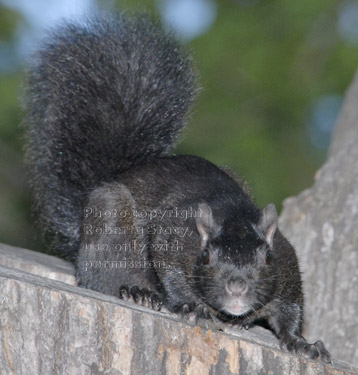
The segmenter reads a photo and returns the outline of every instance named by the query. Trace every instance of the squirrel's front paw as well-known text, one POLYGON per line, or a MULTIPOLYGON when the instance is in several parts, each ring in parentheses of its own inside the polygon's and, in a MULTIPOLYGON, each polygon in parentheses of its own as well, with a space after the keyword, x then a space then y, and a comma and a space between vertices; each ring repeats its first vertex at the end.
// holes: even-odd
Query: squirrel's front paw
POLYGON ((231 320, 225 320, 225 326, 229 327, 230 328, 242 330, 244 329, 247 330, 253 327, 256 324, 253 324, 252 319, 248 318, 235 318, 231 320))
POLYGON ((163 304, 163 302, 157 293, 148 290, 144 288, 140 289, 139 287, 135 286, 129 289, 127 286, 124 285, 120 287, 119 298, 126 301, 131 301, 143 306, 148 307, 156 311, 160 311, 163 304))
POLYGON ((325 347, 322 341, 317 341, 311 344, 306 341, 303 337, 300 337, 287 344, 286 345, 287 350, 292 351, 305 357, 312 359, 318 359, 318 358, 322 361, 327 363, 331 363, 331 358, 330 354, 325 347))
POLYGON ((209 319, 211 316, 209 309, 205 306, 201 304, 196 305, 194 308, 189 308, 191 307, 187 304, 183 304, 178 311, 178 313, 181 317, 181 318, 189 323, 193 324, 197 324, 198 320, 201 318, 209 319))

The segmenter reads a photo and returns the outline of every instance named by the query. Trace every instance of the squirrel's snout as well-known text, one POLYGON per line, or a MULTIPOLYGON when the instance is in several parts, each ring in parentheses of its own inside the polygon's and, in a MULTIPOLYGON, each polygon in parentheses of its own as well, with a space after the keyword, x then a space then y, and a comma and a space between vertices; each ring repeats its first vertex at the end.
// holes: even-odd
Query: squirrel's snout
POLYGON ((236 297, 239 297, 247 293, 248 289, 248 285, 246 281, 239 277, 234 278, 236 279, 230 279, 226 284, 226 289, 229 295, 236 297))

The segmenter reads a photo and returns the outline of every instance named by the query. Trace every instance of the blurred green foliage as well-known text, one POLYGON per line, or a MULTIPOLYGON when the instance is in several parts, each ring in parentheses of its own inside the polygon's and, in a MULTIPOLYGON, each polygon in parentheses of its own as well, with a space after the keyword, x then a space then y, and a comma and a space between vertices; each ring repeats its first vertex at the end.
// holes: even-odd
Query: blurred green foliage
POLYGON ((323 155, 314 150, 306 135, 305 127, 311 104, 316 98, 325 93, 343 93, 352 79, 358 59, 358 50, 338 41, 335 27, 340 1, 309 1, 291 2, 285 0, 263 1, 253 7, 240 7, 234 1, 226 0, 219 3, 218 18, 210 32, 192 42, 202 79, 204 90, 200 96, 193 121, 180 151, 194 152, 220 164, 228 164, 241 174, 253 188, 255 196, 260 206, 272 201, 279 206, 284 197, 296 194, 311 185, 313 174, 323 160, 323 155))
MULTIPOLYGON (((217 164, 228 166, 240 174, 252 187, 254 197, 260 206, 273 202, 280 208, 283 198, 298 193, 312 184, 315 172, 324 159, 324 152, 314 149, 307 136, 306 125, 313 103, 319 96, 332 93, 343 94, 353 77, 358 62, 358 48, 344 43, 338 36, 336 26, 341 0, 303 0, 296 2, 285 0, 262 0, 254 6, 241 6, 236 0, 219 0, 217 19, 210 31, 190 42, 203 88, 195 105, 190 124, 176 152, 195 154, 206 158, 217 164)), ((0 241, 27 247, 39 247, 34 240, 32 222, 29 218, 29 201, 21 161, 21 131, 19 126, 22 116, 18 101, 21 85, 21 72, 11 73, 2 71, 0 75, 0 241)), ((13 34, 21 16, 0 6, 0 42, 13 43, 13 34)), ((146 7, 155 12, 155 2, 151 0, 140 1, 124 0, 116 2, 121 9, 146 7)), ((109 1, 101 0, 102 5, 108 8, 109 1)))
POLYGON ((0 41, 7 41, 12 39, 14 34, 15 28, 16 25, 20 17, 18 13, 11 10, 0 5, 0 41))

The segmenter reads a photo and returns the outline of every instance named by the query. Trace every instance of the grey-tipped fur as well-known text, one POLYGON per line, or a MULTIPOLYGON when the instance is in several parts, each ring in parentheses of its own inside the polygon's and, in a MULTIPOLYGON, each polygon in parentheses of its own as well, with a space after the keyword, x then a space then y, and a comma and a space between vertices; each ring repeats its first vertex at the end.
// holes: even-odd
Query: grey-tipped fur
POLYGON ((175 38, 146 16, 127 17, 122 15, 110 16, 97 15, 83 23, 66 23, 52 33, 34 57, 32 66, 29 70, 25 103, 27 115, 26 125, 27 145, 26 161, 29 166, 36 207, 44 234, 51 242, 53 250, 68 257, 74 257, 79 243, 81 213, 88 191, 103 182, 110 182, 120 173, 135 165, 167 153, 177 138, 185 122, 188 109, 196 93, 196 75, 193 69, 191 59, 175 38))

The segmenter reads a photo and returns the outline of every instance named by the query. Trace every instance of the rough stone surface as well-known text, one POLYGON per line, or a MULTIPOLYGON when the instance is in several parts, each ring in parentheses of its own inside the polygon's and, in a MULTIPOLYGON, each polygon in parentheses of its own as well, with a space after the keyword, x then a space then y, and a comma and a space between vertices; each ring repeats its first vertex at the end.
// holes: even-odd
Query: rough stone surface
POLYGON ((193 327, 178 320, 176 316, 160 313, 89 290, 6 267, 0 267, 0 374, 37 374, 42 375, 59 374, 74 375, 89 374, 124 375, 128 374, 165 375, 247 375, 272 374, 276 375, 299 374, 317 375, 358 374, 358 370, 338 361, 334 361, 334 366, 326 365, 299 357, 280 350, 275 339, 265 330, 250 330, 246 332, 231 330, 224 332, 215 331, 205 322, 200 326, 193 327))
POLYGON ((295 247, 299 256, 303 273, 305 297, 305 335, 311 339, 322 339, 332 354, 337 357, 358 365, 358 104, 358 75, 348 92, 335 132, 327 161, 316 175, 314 186, 294 198, 287 199, 284 204, 284 209, 280 218, 280 228, 295 247))

